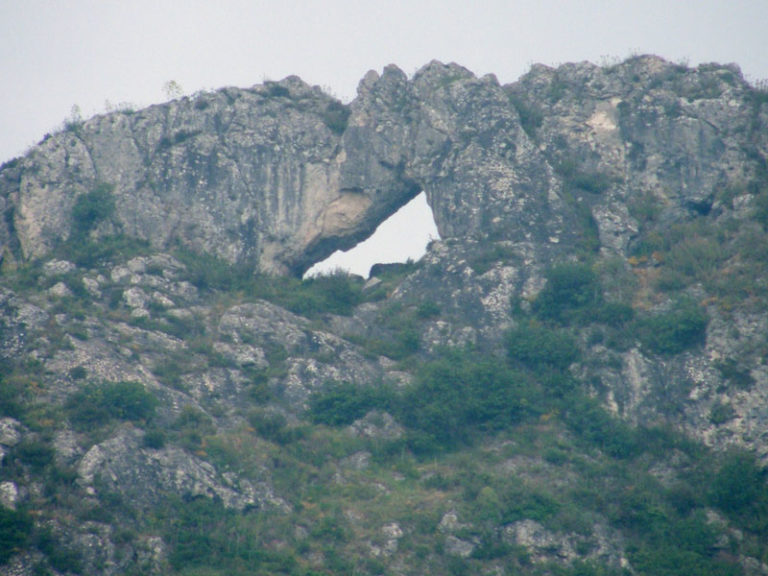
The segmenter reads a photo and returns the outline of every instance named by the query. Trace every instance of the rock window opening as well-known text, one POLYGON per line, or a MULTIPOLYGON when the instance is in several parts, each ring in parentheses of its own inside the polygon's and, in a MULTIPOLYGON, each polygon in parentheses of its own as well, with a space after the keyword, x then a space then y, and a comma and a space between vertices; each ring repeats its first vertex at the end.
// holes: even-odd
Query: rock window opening
POLYGON ((425 193, 422 192, 380 224, 372 236, 345 252, 337 251, 327 258, 311 267, 305 274, 305 278, 339 269, 367 278, 373 265, 379 263, 394 263, 405 262, 409 259, 418 260, 424 255, 429 242, 439 237, 432 212, 427 202, 425 193))

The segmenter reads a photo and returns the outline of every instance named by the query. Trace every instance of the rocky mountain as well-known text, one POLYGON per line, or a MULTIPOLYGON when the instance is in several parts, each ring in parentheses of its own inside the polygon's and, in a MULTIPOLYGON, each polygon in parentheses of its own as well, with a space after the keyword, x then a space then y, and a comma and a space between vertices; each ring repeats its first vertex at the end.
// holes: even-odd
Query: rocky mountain
POLYGON ((245 89, 226 88, 135 111, 125 110, 74 122, 0 169, 2 272, 0 276, 0 573, 23 574, 768 574, 768 315, 768 92, 745 81, 736 65, 684 66, 640 55, 614 65, 535 66, 513 85, 474 75, 458 65, 432 62, 409 78, 394 65, 366 75, 348 106, 294 77, 245 89), (421 262, 375 267, 369 280, 338 273, 301 281, 302 272, 337 249, 350 248, 421 191, 425 192, 440 234, 421 262))

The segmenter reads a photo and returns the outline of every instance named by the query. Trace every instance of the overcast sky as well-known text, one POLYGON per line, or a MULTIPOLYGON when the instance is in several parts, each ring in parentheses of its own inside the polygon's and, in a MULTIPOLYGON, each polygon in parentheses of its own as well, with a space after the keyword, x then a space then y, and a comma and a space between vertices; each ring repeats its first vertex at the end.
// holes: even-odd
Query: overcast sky
POLYGON ((173 79, 188 94, 229 85, 243 87, 296 74, 347 101, 354 97, 357 83, 369 69, 381 70, 387 64, 396 63, 409 75, 432 59, 462 64, 477 74, 495 73, 502 83, 514 81, 533 63, 555 64, 572 61, 610 61, 638 53, 654 53, 674 61, 696 65, 702 62, 736 62, 750 80, 768 78, 768 0, 490 0, 485 2, 414 0, 269 0, 0 0, 0 162, 22 154, 46 134, 59 128, 76 104, 84 117, 105 111, 107 104, 140 107, 165 100, 163 85, 173 79))

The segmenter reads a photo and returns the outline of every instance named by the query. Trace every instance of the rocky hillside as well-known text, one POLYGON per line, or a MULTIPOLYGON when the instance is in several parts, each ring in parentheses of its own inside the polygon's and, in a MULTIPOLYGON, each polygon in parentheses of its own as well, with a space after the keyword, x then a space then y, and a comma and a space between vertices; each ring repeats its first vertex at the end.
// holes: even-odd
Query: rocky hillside
POLYGON ((0 169, 0 250, 0 574, 551 574, 555 575, 768 574, 768 175, 768 93, 748 85, 735 65, 686 67, 643 55, 606 68, 586 63, 535 67, 510 86, 452 64, 430 63, 410 78, 394 66, 366 75, 348 106, 293 77, 247 89, 227 88, 136 111, 123 111, 72 123, 0 169), (303 281, 300 274, 336 249, 350 247, 423 189, 441 235, 419 263, 375 267, 369 281, 339 273, 303 281))

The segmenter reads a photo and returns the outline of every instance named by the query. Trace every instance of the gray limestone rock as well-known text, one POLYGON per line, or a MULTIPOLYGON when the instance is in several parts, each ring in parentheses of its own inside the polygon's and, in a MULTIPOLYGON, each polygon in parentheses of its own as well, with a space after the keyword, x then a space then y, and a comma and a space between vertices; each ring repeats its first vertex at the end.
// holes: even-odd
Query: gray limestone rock
MULTIPOLYGON (((5 283, 0 289, 0 357, 18 370, 8 378, 34 392, 37 411, 28 430, 15 418, 0 418, 0 464, 6 465, 20 443, 49 437, 57 475, 77 477, 56 513, 69 516, 68 499, 93 502, 115 493, 142 511, 169 496, 212 499, 232 511, 286 514, 293 509, 274 488, 283 446, 303 434, 304 414, 313 394, 329 382, 402 387, 418 377, 417 367, 448 345, 504 356, 504 331, 527 320, 553 263, 567 261, 610 263, 637 290, 632 305, 637 314, 656 313, 672 303, 653 291, 661 263, 652 255, 640 266, 631 263, 640 240, 678 224, 696 222, 731 228, 753 228, 754 238, 763 238, 765 228, 755 220, 768 153, 768 109, 733 66, 703 65, 693 69, 643 55, 605 68, 586 63, 534 67, 517 82, 502 87, 492 75, 479 78, 457 64, 429 63, 410 78, 394 65, 365 75, 352 102, 346 106, 294 77, 245 89, 225 88, 141 110, 100 115, 49 137, 23 157, 0 167, 0 249, 5 283), (385 272, 365 286, 366 301, 347 316, 303 317, 246 292, 220 293, 196 279, 184 263, 207 253, 255 273, 299 274, 333 251, 350 247, 423 189, 441 235, 417 267, 385 272), (152 425, 169 430, 182 413, 202 414, 212 437, 252 441, 256 464, 244 474, 173 442, 145 441, 144 423, 115 418, 109 426, 85 431, 72 426, 72 400, 85 386, 136 381, 159 402, 152 425), (111 237, 145 241, 139 256, 118 254, 95 265, 67 253, 109 242, 111 237), (95 190, 112 198, 115 207, 89 223, 76 220, 95 190), (388 343, 409 345, 407 362, 398 363, 388 343)), ((768 318, 746 298, 722 306, 701 282, 686 288, 685 295, 706 306, 710 321, 701 344, 680 354, 656 354, 633 340, 611 347, 598 327, 578 336, 583 356, 570 370, 611 412, 632 424, 666 423, 716 448, 746 446, 764 462, 768 460, 768 374, 764 357, 768 318)), ((568 563, 583 557, 630 571, 620 535, 597 519, 589 535, 557 531, 530 518, 494 528, 504 543, 526 549, 534 563, 568 563)), ((108 522, 84 520, 74 527, 50 522, 50 530, 82 551, 85 573, 124 574, 132 558, 151 575, 168 572, 169 543, 146 533, 127 545, 108 522)), ((346 428, 349 453, 307 454, 308 460, 333 461, 340 483, 362 482, 380 466, 374 445, 407 441, 405 429, 388 413, 376 409, 346 428)), ((445 500, 433 522, 448 555, 469 559, 478 548, 481 529, 445 500)), ((502 459, 497 472, 563 490, 576 473, 534 457, 527 461, 502 459)), ((416 524, 375 517, 368 549, 376 559, 397 559, 416 524)), ((22 466, 0 484, 0 504, 9 507, 42 496, 48 487, 22 466)), ((29 574, 40 559, 32 553, 15 558, 7 569, 29 574)), ((673 473, 661 464, 650 471, 662 482, 673 482, 673 473)), ((747 573, 765 572, 757 560, 741 559, 747 573)), ((373 482, 360 492, 390 490, 373 482)), ((764 290, 764 277, 749 290, 764 290)))
POLYGON ((209 463, 185 451, 175 447, 152 449, 141 446, 142 434, 130 428, 125 428, 113 437, 89 449, 79 462, 77 468, 78 480, 89 494, 96 495, 103 489, 114 490, 130 498, 134 505, 141 507, 152 506, 165 492, 187 497, 202 496, 219 499, 226 507, 241 510, 247 507, 253 507, 284 510, 288 509, 287 503, 274 493, 266 481, 255 485, 248 480, 229 474, 221 474, 209 463))
POLYGON ((478 78, 459 65, 431 62, 410 79, 394 65, 366 75, 348 108, 294 77, 243 90, 229 88, 155 106, 130 114, 118 112, 92 118, 76 128, 53 135, 2 172, 0 196, 12 209, 12 226, 3 232, 7 247, 24 259, 42 256, 72 235, 72 211, 78 199, 102 184, 112 187, 116 210, 88 232, 93 237, 119 233, 147 240, 157 249, 179 244, 235 262, 249 263, 261 271, 299 273, 335 250, 348 248, 372 233, 378 224, 420 191, 425 190, 442 239, 474 237, 536 243, 538 250, 548 251, 577 243, 596 226, 603 249, 625 254, 637 227, 625 208, 630 197, 650 196, 665 204, 669 217, 710 211, 716 203, 717 187, 746 180, 758 169, 743 138, 754 122, 747 85, 735 67, 711 65, 690 69, 651 57, 636 57, 612 67, 573 63, 553 69, 538 65, 516 83, 501 87, 493 76, 478 78))
POLYGON ((12 447, 18 444, 22 437, 22 424, 13 418, 5 417, 0 419, 0 445, 8 447, 12 447))

